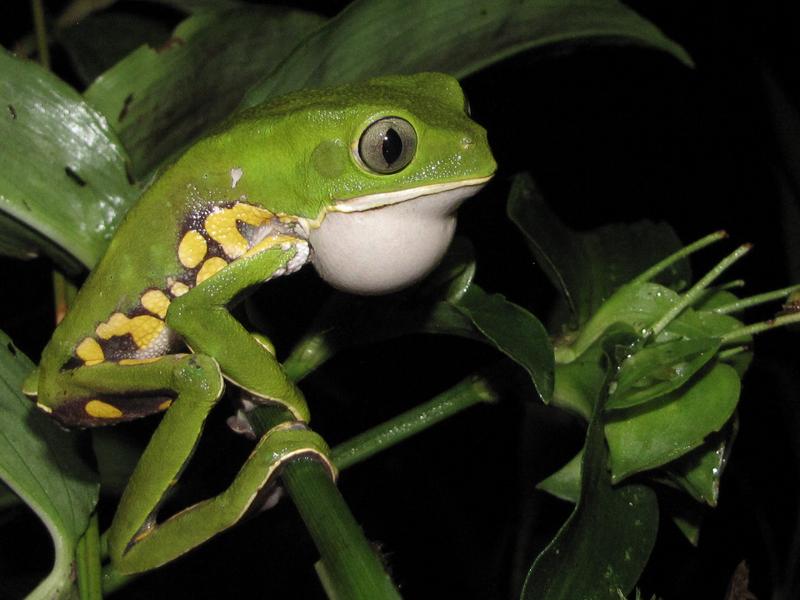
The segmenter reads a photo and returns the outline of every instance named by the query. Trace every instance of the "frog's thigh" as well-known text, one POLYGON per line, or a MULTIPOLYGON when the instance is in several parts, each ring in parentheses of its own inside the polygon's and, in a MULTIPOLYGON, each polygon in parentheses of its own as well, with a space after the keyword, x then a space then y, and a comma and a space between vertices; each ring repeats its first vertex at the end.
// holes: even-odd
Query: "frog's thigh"
POLYGON ((283 405, 299 420, 308 421, 308 410, 303 396, 292 382, 288 379, 274 356, 230 314, 227 305, 242 291, 280 273, 295 255, 295 249, 272 248, 248 257, 238 259, 188 292, 172 301, 167 313, 166 320, 169 327, 179 333, 194 351, 213 357, 217 360, 226 378, 257 396, 283 405))
MULTIPOLYGON (((167 409, 177 394, 187 387, 186 379, 192 371, 191 365, 201 363, 206 359, 197 360, 186 354, 176 354, 153 358, 124 360, 119 363, 111 361, 89 366, 82 366, 59 374, 65 389, 74 390, 74 399, 57 408, 57 411, 77 413, 66 421, 95 425, 107 425, 144 416, 167 409)), ((200 369, 210 381, 219 377, 219 368, 214 363, 212 368, 200 369)))

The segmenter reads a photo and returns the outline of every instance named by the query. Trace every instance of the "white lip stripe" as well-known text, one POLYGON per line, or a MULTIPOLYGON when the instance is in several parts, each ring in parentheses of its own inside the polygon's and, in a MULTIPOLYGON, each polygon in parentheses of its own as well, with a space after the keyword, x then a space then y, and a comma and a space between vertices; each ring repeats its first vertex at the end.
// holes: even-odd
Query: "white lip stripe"
POLYGON ((490 180, 492 176, 486 177, 417 187, 398 191, 373 194, 354 198, 334 204, 332 211, 339 212, 358 212, 399 203, 416 198, 448 191, 455 189, 482 185, 490 180))

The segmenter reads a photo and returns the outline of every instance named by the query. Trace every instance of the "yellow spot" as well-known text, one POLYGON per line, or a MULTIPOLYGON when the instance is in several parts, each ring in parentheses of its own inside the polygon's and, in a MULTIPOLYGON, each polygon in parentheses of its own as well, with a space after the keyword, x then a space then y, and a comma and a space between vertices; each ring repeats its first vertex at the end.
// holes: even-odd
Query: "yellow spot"
POLYGON ((148 346, 161 334, 165 327, 164 322, 159 318, 147 315, 142 315, 130 318, 121 313, 114 313, 107 321, 97 326, 96 332, 99 337, 106 340, 112 337, 130 334, 138 348, 144 348, 148 346))
POLYGON ((96 418, 109 419, 119 418, 123 415, 122 411, 112 405, 100 400, 90 400, 84 407, 86 413, 91 416, 96 418))
POLYGON ((255 227, 266 225, 274 215, 265 209, 245 203, 238 203, 230 208, 211 213, 205 220, 205 229, 207 234, 221 245, 226 255, 231 258, 238 258, 248 250, 249 243, 239 231, 237 227, 237 222, 242 222, 255 227))
POLYGON ((196 284, 198 285, 224 268, 228 264, 225 260, 219 257, 212 257, 205 262, 197 273, 196 280, 196 284))
POLYGON ((279 246, 285 243, 293 244, 297 240, 294 237, 286 235, 277 235, 266 238, 249 249, 244 255, 244 257, 248 257, 268 249, 279 246))
POLYGON ((86 337, 79 344, 76 349, 76 355, 88 366, 95 365, 103 362, 105 358, 102 348, 94 338, 86 337))
POLYGON ((159 356, 158 357, 142 358, 130 358, 120 359, 118 362, 119 365, 128 366, 153 363, 163 358, 159 356))
POLYGON ((36 405, 37 407, 46 413, 51 414, 52 412, 52 408, 45 405, 37 402, 36 405))
POLYGON ((203 259, 207 252, 207 244, 203 236, 197 230, 190 230, 184 235, 179 244, 178 251, 178 257, 182 265, 187 268, 195 268, 203 259))
POLYGON ((182 282, 179 281, 172 284, 170 288, 170 293, 175 297, 181 296, 190 290, 189 286, 182 282))
POLYGON ((167 312, 170 302, 169 298, 160 290, 148 290, 141 298, 141 302, 143 307, 150 312, 157 315, 163 319, 166 317, 167 312))
POLYGON ((167 400, 158 405, 158 410, 161 411, 168 409, 172 405, 172 400, 167 400))
POLYGON ((128 333, 128 317, 121 313, 114 313, 106 322, 98 325, 95 331, 98 336, 106 340, 114 336, 120 336, 128 333))

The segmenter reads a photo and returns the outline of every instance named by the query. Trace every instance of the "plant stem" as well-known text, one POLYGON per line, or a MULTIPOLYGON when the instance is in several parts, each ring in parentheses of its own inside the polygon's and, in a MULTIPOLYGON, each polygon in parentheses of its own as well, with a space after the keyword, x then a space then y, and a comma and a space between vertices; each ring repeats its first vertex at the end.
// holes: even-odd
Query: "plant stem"
POLYGON ((688 256, 701 249, 725 238, 729 235, 724 231, 717 231, 702 238, 688 245, 649 268, 634 279, 629 283, 634 284, 647 282, 673 264, 679 260, 688 256))
POLYGON ((800 290, 800 285, 796 285, 791 286, 741 299, 726 305, 715 308, 713 312, 721 314, 728 314, 736 312, 758 305, 787 297, 791 294, 800 290))
POLYGON ((400 597, 377 555, 366 539, 324 466, 312 458, 302 457, 292 461, 285 466, 282 476, 283 484, 294 502, 320 553, 324 566, 327 584, 335 592, 333 597, 357 600, 396 599, 400 597))
MULTIPOLYGON (((365 537, 331 477, 328 469, 317 460, 306 456, 300 456, 285 464, 281 473, 282 484, 296 506, 320 554, 324 567, 326 588, 333 598, 360 599, 396 599, 400 597, 383 565, 365 537)), ((262 435, 271 428, 283 422, 292 420, 291 413, 280 407, 268 405, 259 407, 250 413, 249 419, 257 436, 262 435)))
POLYGON ((383 450, 396 444, 469 407, 482 402, 495 402, 498 398, 498 394, 485 376, 479 375, 472 375, 463 380, 455 386, 425 403, 420 405, 354 437, 333 449, 332 459, 337 468, 344 469, 364 460, 383 450))
POLYGON ((36 35, 39 58, 39 62, 45 69, 50 70, 50 59, 45 20, 42 0, 32 0, 32 8, 34 24, 36 35))
POLYGON ((770 320, 764 321, 737 329, 726 334, 721 337, 722 342, 725 344, 769 330, 777 328, 794 323, 800 323, 800 311, 788 314, 782 315, 770 320))
POLYGON ((79 540, 76 554, 78 587, 81 600, 102 600, 102 573, 100 563, 100 540, 97 514, 95 512, 90 518, 87 529, 79 540))
POLYGON ((288 377, 295 382, 299 381, 309 373, 317 368, 332 356, 333 350, 324 332, 305 337, 297 344, 290 355, 283 364, 284 369, 288 377))
POLYGON ((693 286, 686 292, 682 296, 679 302, 670 309, 652 326, 648 337, 655 337, 660 333, 689 306, 695 302, 703 293, 708 286, 726 270, 748 252, 752 249, 752 244, 743 244, 722 260, 693 286))

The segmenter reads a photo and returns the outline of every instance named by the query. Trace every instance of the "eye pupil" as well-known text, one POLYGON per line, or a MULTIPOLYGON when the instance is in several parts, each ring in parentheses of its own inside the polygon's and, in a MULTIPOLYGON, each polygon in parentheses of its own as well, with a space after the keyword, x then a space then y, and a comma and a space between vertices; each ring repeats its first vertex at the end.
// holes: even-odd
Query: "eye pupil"
POLYGON ((389 116, 380 118, 371 123, 362 133, 357 146, 357 156, 362 167, 375 174, 387 175, 399 172, 408 166, 414 158, 417 142, 417 134, 411 123, 401 117, 389 116))
POLYGON ((402 154, 403 150, 403 142, 400 136, 395 129, 390 127, 384 134, 382 148, 382 154, 387 166, 392 166, 402 154))

